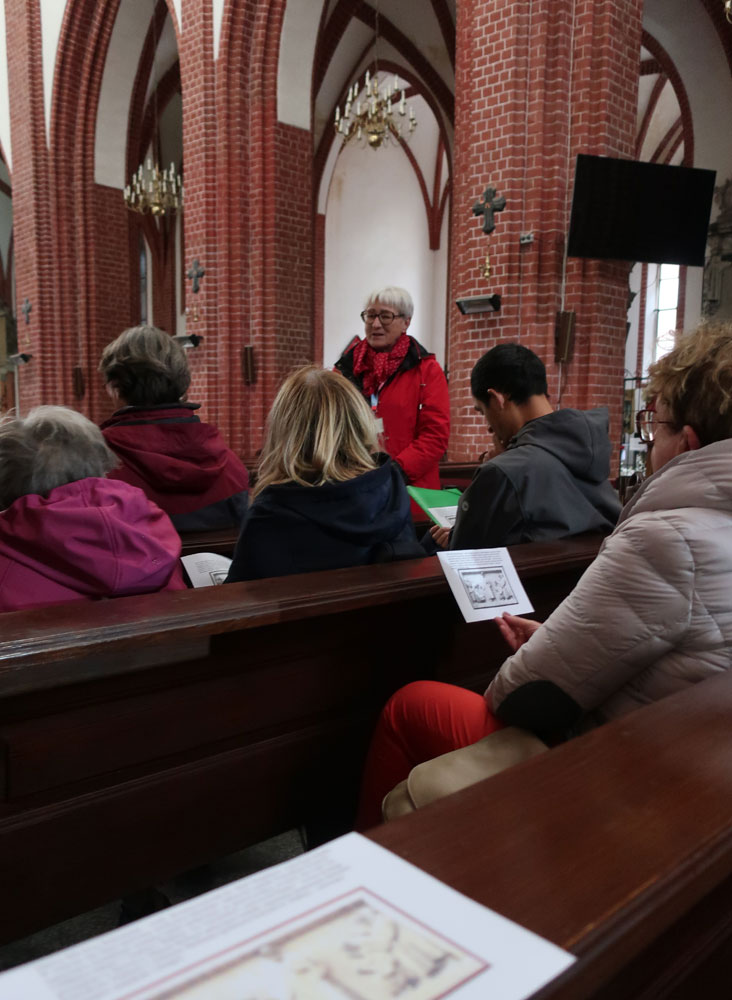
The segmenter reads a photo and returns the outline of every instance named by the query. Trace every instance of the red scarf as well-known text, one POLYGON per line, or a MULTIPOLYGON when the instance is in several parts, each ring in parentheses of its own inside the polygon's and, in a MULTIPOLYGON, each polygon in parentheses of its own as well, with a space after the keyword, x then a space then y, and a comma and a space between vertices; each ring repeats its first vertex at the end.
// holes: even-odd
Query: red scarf
POLYGON ((355 375, 363 374, 363 395, 370 396, 376 394, 387 380, 398 370, 409 350, 411 338, 404 332, 389 351, 375 351, 368 343, 366 339, 359 341, 353 351, 353 371, 355 375))

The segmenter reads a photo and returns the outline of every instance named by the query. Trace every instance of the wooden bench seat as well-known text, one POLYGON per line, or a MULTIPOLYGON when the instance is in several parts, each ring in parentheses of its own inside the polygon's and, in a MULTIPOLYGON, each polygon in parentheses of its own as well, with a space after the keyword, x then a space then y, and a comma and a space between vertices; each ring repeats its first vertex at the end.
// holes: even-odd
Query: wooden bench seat
POLYGON ((729 997, 732 964, 732 674, 728 672, 650 706, 372 832, 371 838, 477 901, 492 908, 578 956, 578 963, 535 996, 537 1000, 641 1000, 729 997))
MULTIPOLYGON (((83 602, 3 615, 0 645, 0 877, 5 905, 0 908, 0 940, 8 940, 301 823, 332 787, 343 787, 342 816, 349 814, 371 728, 383 703, 402 683, 430 676, 482 689, 507 652, 493 622, 465 625, 435 558, 422 560, 93 603, 83 602)), ((540 618, 567 594, 599 548, 599 538, 580 538, 513 548, 512 555, 540 618)))

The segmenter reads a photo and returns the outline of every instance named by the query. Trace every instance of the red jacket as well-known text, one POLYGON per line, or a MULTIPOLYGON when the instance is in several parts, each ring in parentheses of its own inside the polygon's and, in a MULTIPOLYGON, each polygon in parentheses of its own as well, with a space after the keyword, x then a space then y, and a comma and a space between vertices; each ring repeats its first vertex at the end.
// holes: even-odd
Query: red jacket
POLYGON ((68 601, 130 595, 185 588, 179 564, 181 541, 169 518, 138 489, 119 481, 89 477, 51 490, 47 497, 32 494, 21 497, 0 514, 0 611, 11 611, 68 601))
MULTIPOLYGON (((439 489, 439 475, 438 464, 447 447, 450 427, 449 396, 446 378, 436 358, 410 336, 410 348, 401 366, 381 389, 375 411, 376 417, 383 420, 383 442, 385 450, 403 469, 409 484, 429 488, 439 489)), ((353 375, 353 344, 344 353, 335 366, 363 392, 362 377, 353 375)))
MULTIPOLYGON (((211 522, 208 527, 214 528, 239 523, 245 508, 249 482, 246 468, 224 441, 216 427, 200 421, 194 412, 199 404, 179 403, 147 407, 126 407, 116 412, 100 426, 106 442, 119 458, 121 464, 109 474, 111 478, 120 479, 141 489, 175 521, 182 516, 218 505, 220 523, 211 522), (240 499, 242 504, 227 505, 227 501, 240 499)), ((190 530, 185 525, 177 524, 180 530, 190 530)))

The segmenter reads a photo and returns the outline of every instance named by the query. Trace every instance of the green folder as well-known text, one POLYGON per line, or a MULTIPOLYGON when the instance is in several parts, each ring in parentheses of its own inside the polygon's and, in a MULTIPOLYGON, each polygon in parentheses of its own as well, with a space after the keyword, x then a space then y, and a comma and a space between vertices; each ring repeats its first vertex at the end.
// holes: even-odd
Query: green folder
POLYGON ((437 523, 435 519, 430 513, 430 508, 447 507, 456 507, 458 500, 461 495, 461 490, 454 488, 439 490, 420 488, 412 486, 407 486, 407 491, 410 496, 425 512, 431 519, 437 523))

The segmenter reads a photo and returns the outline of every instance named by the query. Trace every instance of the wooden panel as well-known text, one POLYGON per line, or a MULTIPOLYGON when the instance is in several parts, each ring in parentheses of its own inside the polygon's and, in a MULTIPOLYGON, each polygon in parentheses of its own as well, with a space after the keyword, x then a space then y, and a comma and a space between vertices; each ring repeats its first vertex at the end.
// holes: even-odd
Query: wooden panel
MULTIPOLYGON (((437 562, 431 559, 88 604, 74 604, 4 615, 0 654, 0 735, 4 798, 0 806, 0 879, 8 905, 0 910, 0 940, 21 934, 130 890, 300 823, 327 802, 326 816, 343 825, 351 815, 364 756, 375 718, 390 694, 407 681, 431 676, 481 689, 508 652, 493 622, 464 623, 437 562)), ((598 550, 599 538, 513 548, 514 559, 538 610, 554 608, 598 550)))
POLYGON ((732 674, 725 674, 644 709, 370 834, 375 840, 474 899, 489 906, 580 956, 578 964, 540 995, 553 1000, 640 996, 651 978, 655 986, 648 996, 674 995, 682 978, 728 947, 732 926, 729 904, 732 871, 732 674), (672 940, 685 941, 686 974, 671 946, 672 940), (676 978, 666 979, 662 994, 659 977, 675 962, 676 978))

